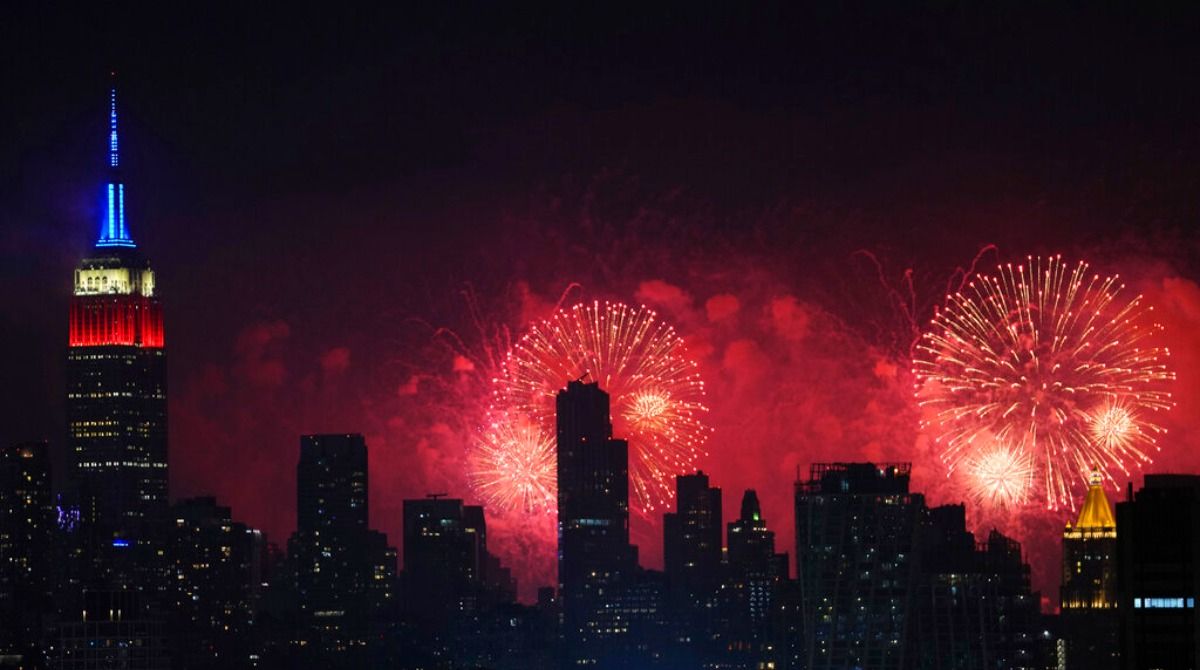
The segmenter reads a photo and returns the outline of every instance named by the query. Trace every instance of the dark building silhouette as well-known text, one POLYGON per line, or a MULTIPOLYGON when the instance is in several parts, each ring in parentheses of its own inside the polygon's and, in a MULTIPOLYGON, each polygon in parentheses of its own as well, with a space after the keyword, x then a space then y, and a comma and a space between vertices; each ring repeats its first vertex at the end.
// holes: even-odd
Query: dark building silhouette
POLYGON ((536 646, 547 662, 551 644, 546 633, 547 619, 537 617, 534 609, 515 606, 516 586, 511 574, 487 548, 487 534, 484 510, 481 506, 464 505, 461 499, 445 498, 435 494, 422 499, 405 500, 403 504, 404 528, 402 588, 405 615, 422 633, 427 648, 457 667, 497 667, 518 658, 531 665, 539 658, 530 648, 536 646))
POLYGON ((26 664, 40 655, 42 630, 53 611, 55 584, 52 567, 59 558, 56 554, 56 513, 51 487, 51 469, 47 445, 43 442, 0 447, 0 656, 19 658, 26 664))
POLYGON ((761 622, 765 620, 772 606, 772 598, 776 585, 787 577, 787 554, 775 554, 775 533, 767 528, 756 492, 751 489, 744 492, 739 518, 729 524, 727 534, 728 566, 734 582, 745 587, 747 613, 752 621, 761 622))
POLYGON ((110 129, 104 216, 93 253, 81 261, 74 274, 74 292, 70 305, 69 343, 66 368, 67 390, 68 449, 82 529, 87 542, 84 556, 92 579, 138 582, 145 586, 166 569, 161 560, 163 539, 161 531, 168 502, 166 399, 166 363, 161 312, 154 272, 138 250, 127 229, 118 147, 116 97, 114 88, 110 100, 110 129), (139 570, 131 575, 130 564, 139 570))
POLYGON ((253 631, 263 579, 266 544, 262 533, 232 519, 230 508, 219 506, 213 497, 201 497, 178 501, 171 508, 172 521, 168 554, 172 562, 173 606, 171 610, 175 667, 217 668, 246 664, 253 650, 253 631))
POLYGON ((292 563, 303 634, 316 652, 331 655, 341 664, 356 663, 356 654, 364 648, 373 624, 378 623, 375 613, 394 599, 396 549, 387 546, 385 536, 369 529, 367 449, 363 436, 354 434, 303 435, 297 469, 297 531, 289 540, 289 558, 292 563))
POLYGON ((430 496, 423 499, 405 500, 403 504, 404 530, 403 557, 403 576, 405 609, 411 616, 442 625, 451 618, 471 616, 479 610, 515 600, 515 585, 510 574, 487 549, 486 524, 482 506, 464 506, 462 500, 430 496))
POLYGON ((1130 499, 1116 505, 1118 607, 1120 623, 1120 645, 1121 667, 1132 670, 1196 668, 1200 660, 1200 622, 1196 615, 1196 602, 1200 595, 1200 475, 1145 475, 1144 487, 1134 496, 1130 485, 1130 499))
POLYGON ((754 668, 778 665, 784 652, 775 645, 773 614, 779 603, 780 592, 788 578, 787 555, 775 553, 775 533, 768 529, 756 492, 748 489, 742 497, 739 517, 728 524, 726 540, 727 546, 727 563, 718 602, 720 627, 716 636, 726 657, 738 667, 754 668))
POLYGON ((796 483, 795 502, 797 577, 802 595, 801 667, 817 670, 863 667, 878 670, 907 667, 906 649, 913 602, 912 593, 919 567, 915 554, 924 508, 923 496, 909 493, 909 464, 832 463, 812 465, 809 481, 796 483))
POLYGON ((1063 549, 1060 628, 1067 642, 1067 666, 1072 670, 1107 670, 1119 667, 1118 643, 1117 544, 1116 521, 1098 474, 1094 474, 1078 518, 1074 525, 1068 523, 1063 533, 1063 549))
POLYGON ((919 555, 921 570, 915 586, 909 657, 909 667, 933 670, 967 670, 977 668, 1034 668, 1042 655, 1039 626, 1038 598, 1030 590, 1030 568, 1022 559, 1020 545, 995 530, 990 532, 985 542, 976 544, 974 535, 966 530, 965 509, 961 504, 931 508, 923 522, 919 555))
POLYGON ((676 511, 663 515, 663 537, 664 565, 676 605, 693 612, 701 610, 714 593, 721 579, 722 543, 722 489, 709 486, 709 477, 701 471, 691 475, 676 476, 676 511))
POLYGON ((609 601, 632 574, 636 565, 636 554, 629 542, 628 481, 628 447, 626 442, 612 438, 609 397, 597 384, 573 381, 557 395, 558 576, 562 608, 562 633, 570 664, 596 663, 602 654, 600 641, 626 633, 623 626, 614 624, 603 612, 609 601))

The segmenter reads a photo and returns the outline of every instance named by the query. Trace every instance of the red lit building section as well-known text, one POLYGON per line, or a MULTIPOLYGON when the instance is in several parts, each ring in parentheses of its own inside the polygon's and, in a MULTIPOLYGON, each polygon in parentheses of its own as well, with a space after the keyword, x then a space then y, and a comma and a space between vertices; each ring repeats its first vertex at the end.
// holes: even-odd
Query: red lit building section
POLYGON ((106 295, 102 296, 80 296, 73 299, 70 308, 69 343, 71 347, 117 345, 130 345, 161 349, 164 345, 162 310, 156 299, 138 295, 106 295))

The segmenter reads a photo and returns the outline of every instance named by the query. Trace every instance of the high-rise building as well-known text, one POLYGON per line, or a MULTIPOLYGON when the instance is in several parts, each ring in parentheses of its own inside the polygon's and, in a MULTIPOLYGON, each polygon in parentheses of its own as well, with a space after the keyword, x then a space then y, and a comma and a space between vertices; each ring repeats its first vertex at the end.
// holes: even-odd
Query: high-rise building
POLYGON ((68 446, 81 521, 90 544, 88 557, 104 577, 113 577, 110 558, 131 557, 143 565, 161 556, 161 530, 167 506, 168 458, 167 445, 166 364, 162 317, 154 271, 139 252, 128 230, 125 213, 125 195, 118 150, 116 91, 110 90, 108 155, 104 213, 94 251, 79 264, 74 273, 74 293, 70 305, 67 392, 68 446))
POLYGON ((512 656, 524 654, 520 638, 531 631, 521 623, 528 615, 524 608, 515 607, 515 583, 509 570, 501 566, 499 559, 488 551, 484 508, 434 494, 422 499, 404 500, 404 526, 402 596, 406 618, 420 633, 426 650, 452 667, 475 667, 520 666, 512 656))
POLYGON ((453 616, 466 616, 479 609, 515 599, 515 588, 510 574, 487 549, 486 526, 482 506, 464 506, 461 499, 451 499, 433 495, 422 499, 405 500, 403 504, 404 529, 403 556, 403 579, 406 610, 415 618, 438 624, 453 616))
POLYGON ((721 576, 722 542, 722 497, 720 488, 710 486, 708 476, 701 471, 691 475, 676 476, 676 512, 663 514, 663 527, 664 567, 676 605, 690 612, 699 611, 716 590, 721 576))
POLYGON ((1200 475, 1148 475, 1140 491, 1134 497, 1131 484, 1129 499, 1116 505, 1118 607, 1120 623, 1120 667, 1129 670, 1178 670, 1200 666, 1200 622, 1195 605, 1200 597, 1200 475))
POLYGON ((931 508, 923 523, 919 573, 914 590, 914 613, 911 619, 909 667, 933 670, 959 670, 969 668, 1037 668, 1042 641, 1038 639, 1038 599, 1030 590, 1030 566, 1023 561, 1019 544, 992 529, 985 542, 976 544, 974 535, 966 530, 965 509, 961 504, 931 508))
POLYGON ((595 640, 624 632, 611 626, 601 629, 596 618, 608 598, 614 595, 636 566, 636 554, 629 542, 628 481, 628 446, 624 440, 613 439, 609 397, 597 384, 572 381, 557 396, 558 576, 563 612, 563 635, 569 655, 578 663, 595 663, 597 650, 595 640))
POLYGON ((54 583, 51 568, 55 561, 53 550, 55 546, 56 514, 51 489, 51 472, 47 445, 43 443, 30 443, 0 448, 0 656, 19 658, 26 665, 37 665, 34 659, 39 653, 43 619, 53 611, 54 583))
POLYGON ((775 532, 768 529, 755 489, 745 490, 741 505, 739 518, 729 524, 727 534, 728 566, 735 582, 743 585, 746 590, 747 613, 751 621, 760 622, 765 620, 771 608, 773 594, 778 584, 787 577, 787 555, 775 553, 775 532))
POLYGON ((780 662, 774 642, 774 622, 772 616, 788 573, 787 554, 775 553, 775 532, 768 529, 756 491, 752 489, 745 491, 741 503, 739 517, 728 524, 726 539, 727 549, 725 576, 717 602, 720 618, 718 638, 727 656, 736 660, 736 667, 772 667, 780 662))
POLYGON ((1088 491, 1076 523, 1066 525, 1063 534, 1063 552, 1061 598, 1061 629, 1068 644, 1066 659, 1069 668, 1104 670, 1119 667, 1116 569, 1117 535, 1116 521, 1102 485, 1102 477, 1097 473, 1092 475, 1088 491))
POLYGON ((295 575, 295 585, 306 633, 315 652, 335 656, 338 664, 353 663, 352 652, 362 650, 375 619, 374 613, 392 599, 396 552, 381 534, 369 529, 367 448, 364 438, 357 434, 303 435, 297 469, 297 530, 289 540, 289 555, 295 575))
POLYGON ((168 554, 172 562, 173 605, 172 610, 176 666, 191 668, 217 668, 246 664, 252 650, 251 635, 263 579, 266 544, 262 533, 232 519, 230 509, 218 505, 212 496, 180 500, 171 506, 172 526, 168 554))
POLYGON ((795 504, 797 578, 802 596, 802 667, 817 670, 861 667, 882 670, 904 668, 913 584, 918 567, 914 556, 924 507, 923 495, 909 493, 910 464, 833 463, 812 465, 809 481, 796 483, 795 504))

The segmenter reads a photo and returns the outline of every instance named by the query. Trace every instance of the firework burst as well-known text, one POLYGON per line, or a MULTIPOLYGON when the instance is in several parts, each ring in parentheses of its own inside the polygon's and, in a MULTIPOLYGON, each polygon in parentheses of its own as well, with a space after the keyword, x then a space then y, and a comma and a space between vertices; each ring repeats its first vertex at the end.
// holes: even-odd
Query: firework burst
POLYGON ((555 451, 552 436, 534 422, 526 419, 501 415, 492 419, 481 432, 471 457, 474 462, 471 477, 473 485, 490 503, 503 509, 518 510, 533 513, 551 509, 554 503, 555 451))
POLYGON ((1014 508, 1025 503, 1032 487, 1035 469, 1031 458, 1024 452, 1004 446, 995 446, 971 455, 965 462, 968 490, 975 503, 989 508, 1014 508))
POLYGON ((1091 274, 1086 262, 1070 267, 1058 257, 1028 259, 1027 264, 999 266, 996 276, 979 275, 949 297, 914 350, 918 402, 930 417, 923 426, 933 431, 951 473, 961 465, 979 462, 978 444, 995 444, 1032 461, 1039 481, 1034 496, 1051 508, 1074 505, 1073 490, 1085 484, 1093 468, 1113 482, 1114 474, 1150 461, 1163 429, 1145 418, 1174 405, 1165 385, 1175 377, 1165 364, 1169 351, 1148 343, 1161 330, 1140 295, 1126 300, 1119 278, 1091 274))
MULTIPOLYGON (((559 310, 551 318, 536 324, 510 351, 502 373, 495 381, 494 410, 507 417, 520 417, 550 436, 555 430, 555 395, 571 380, 586 377, 610 394, 615 436, 628 440, 630 449, 630 483, 638 509, 648 513, 673 498, 673 476, 691 471, 702 454, 709 430, 702 420, 707 410, 703 403, 704 387, 695 362, 687 356, 683 340, 650 309, 617 303, 593 302, 559 310)), ((515 485, 515 480, 501 472, 492 472, 485 488, 500 489, 515 485)), ((554 491, 553 452, 551 448, 550 468, 539 482, 539 487, 554 491)))

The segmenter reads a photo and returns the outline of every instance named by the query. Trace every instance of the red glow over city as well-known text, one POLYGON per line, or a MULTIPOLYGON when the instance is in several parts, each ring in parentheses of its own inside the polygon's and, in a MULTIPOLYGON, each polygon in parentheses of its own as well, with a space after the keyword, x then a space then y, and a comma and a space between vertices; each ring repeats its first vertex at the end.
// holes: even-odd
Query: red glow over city
MULTIPOLYGON (((1063 534, 1102 507, 1113 537, 1160 475, 1160 494, 1187 476, 1200 514, 1200 167, 1200 6, 1057 7, 799 4, 623 11, 513 8, 371 7, 331 22, 326 9, 250 7, 155 25, 141 12, 72 9, 53 19, 22 9, 13 18, 11 104, 0 226, 0 274, 9 302, 0 317, 14 397, 0 405, 0 445, 44 444, 57 523, 104 559, 157 558, 127 509, 152 501, 180 548, 194 517, 245 524, 256 644, 298 660, 315 645, 284 626, 364 626, 372 645, 446 645, 428 658, 398 654, 424 668, 448 659, 450 624, 470 619, 481 645, 527 629, 504 621, 508 608, 538 614, 561 644, 569 610, 564 529, 617 566, 588 566, 588 592, 630 598, 595 614, 663 613, 675 642, 747 654, 705 667, 755 667, 748 656, 780 647, 736 630, 752 610, 770 633, 794 605, 814 653, 856 614, 834 613, 806 578, 835 550, 817 521, 843 493, 874 508, 828 519, 866 520, 913 545, 871 569, 829 567, 833 593, 848 575, 894 587, 901 567, 914 585, 912 643, 985 639, 940 628, 976 625, 925 596, 1004 604, 989 588, 1021 594, 1016 610, 1058 615, 1076 564, 1063 534), (460 527, 472 542, 425 555, 488 589, 464 595, 441 629, 393 625, 320 583, 347 565, 395 611, 443 599, 404 548, 455 535, 460 527), (352 491, 352 505, 311 515, 355 526, 342 538, 305 524, 308 503, 328 504, 324 478, 352 491), (320 467, 303 460, 303 436, 346 435, 349 475, 336 474, 334 440, 320 467), (572 382, 598 385, 610 402, 585 404, 558 395, 572 382), (747 608, 771 580, 782 604, 747 608), (661 589, 671 608, 625 606, 661 589), (579 491, 596 494, 597 511, 570 512, 579 491)), ((1129 593, 1114 618, 1196 611, 1191 593, 1129 593)), ((1066 616, 999 616, 1011 630, 1047 620, 1046 638, 1071 622, 1066 616)), ((66 620, 29 611, 61 652, 66 620)), ((1114 542, 1111 577, 1139 559, 1114 542)), ((163 611, 179 616, 190 598, 179 583, 163 611)), ((171 559, 174 573, 207 570, 208 561, 171 559)), ((863 557, 870 532, 841 534, 863 557)), ((594 621, 575 630, 612 632, 627 626, 594 621)), ((828 667, 878 666, 867 656, 828 667)), ((63 569, 72 589, 89 583, 63 569)))

